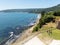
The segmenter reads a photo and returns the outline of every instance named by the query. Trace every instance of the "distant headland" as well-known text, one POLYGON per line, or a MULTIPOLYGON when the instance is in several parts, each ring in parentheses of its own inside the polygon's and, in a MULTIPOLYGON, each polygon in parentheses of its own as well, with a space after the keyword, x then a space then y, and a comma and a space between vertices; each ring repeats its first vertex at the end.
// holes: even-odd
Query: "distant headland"
POLYGON ((0 11, 1 12, 24 12, 35 13, 41 13, 43 11, 47 12, 52 11, 60 10, 60 4, 57 5, 52 7, 46 8, 36 8, 24 9, 9 9, 0 11))

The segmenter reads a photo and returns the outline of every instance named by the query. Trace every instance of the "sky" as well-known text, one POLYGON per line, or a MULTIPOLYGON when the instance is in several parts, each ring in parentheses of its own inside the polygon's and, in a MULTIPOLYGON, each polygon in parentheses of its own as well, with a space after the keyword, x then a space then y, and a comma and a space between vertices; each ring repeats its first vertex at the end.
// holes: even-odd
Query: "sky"
POLYGON ((20 9, 33 8, 46 8, 54 6, 58 4, 60 4, 60 0, 0 0, 0 10, 11 9, 20 9))

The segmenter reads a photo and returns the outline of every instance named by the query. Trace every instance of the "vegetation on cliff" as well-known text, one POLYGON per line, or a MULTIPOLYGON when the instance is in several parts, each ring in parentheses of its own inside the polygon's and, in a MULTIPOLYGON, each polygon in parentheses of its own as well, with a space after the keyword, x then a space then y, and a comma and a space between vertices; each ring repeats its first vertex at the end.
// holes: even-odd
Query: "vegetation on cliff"
POLYGON ((41 27, 47 23, 51 22, 55 22, 55 20, 56 16, 60 16, 60 11, 53 11, 45 13, 44 10, 41 14, 41 17, 38 24, 37 25, 34 29, 33 32, 36 31, 38 31, 41 27))

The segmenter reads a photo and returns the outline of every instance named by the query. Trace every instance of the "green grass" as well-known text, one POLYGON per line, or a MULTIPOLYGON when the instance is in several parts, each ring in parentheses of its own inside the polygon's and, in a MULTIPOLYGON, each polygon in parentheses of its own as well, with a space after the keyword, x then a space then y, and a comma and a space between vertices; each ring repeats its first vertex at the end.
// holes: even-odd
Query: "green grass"
POLYGON ((44 39, 48 39, 52 38, 48 35, 49 34, 45 32, 43 33, 38 37, 44 40, 44 39))
POLYGON ((56 16, 55 15, 56 19, 60 19, 60 16, 56 16))
MULTIPOLYGON (((48 28, 43 28, 39 31, 43 32, 41 33, 42 35, 42 37, 52 38, 56 40, 60 40, 60 30, 55 28, 50 28, 51 31, 52 29, 52 34, 50 35, 45 31, 50 29, 48 28)), ((41 36, 40 35, 40 37, 41 37, 41 36)))
POLYGON ((49 36, 47 32, 44 32, 40 34, 39 33, 38 38, 42 41, 47 45, 49 45, 49 43, 50 43, 52 39, 50 35, 49 36), (47 44, 47 42, 48 42, 48 43, 47 44))
POLYGON ((56 29, 57 30, 53 30, 52 33, 52 38, 58 40, 60 40, 60 30, 56 29))
POLYGON ((55 17, 60 19, 60 16, 57 16, 55 17))

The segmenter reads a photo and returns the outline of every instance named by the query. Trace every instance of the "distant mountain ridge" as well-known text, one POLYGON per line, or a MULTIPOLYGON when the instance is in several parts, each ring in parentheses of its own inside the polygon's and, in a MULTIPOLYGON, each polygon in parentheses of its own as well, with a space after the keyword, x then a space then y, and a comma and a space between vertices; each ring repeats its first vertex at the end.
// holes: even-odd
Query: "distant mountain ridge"
POLYGON ((57 5, 49 8, 45 8, 47 9, 45 10, 52 11, 60 10, 60 4, 57 5))
POLYGON ((1 12, 26 12, 35 13, 39 13, 43 11, 48 12, 49 11, 53 11, 60 10, 60 4, 57 5, 49 8, 38 8, 26 9, 12 9, 4 10, 0 11, 1 12))

